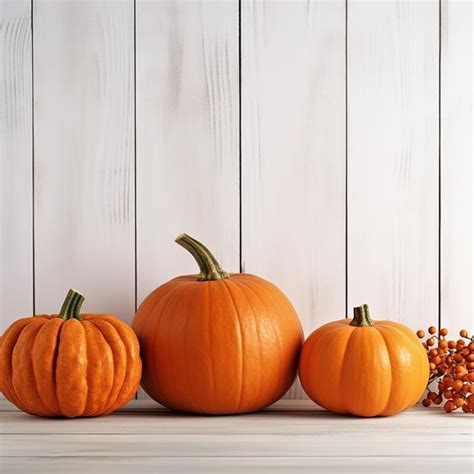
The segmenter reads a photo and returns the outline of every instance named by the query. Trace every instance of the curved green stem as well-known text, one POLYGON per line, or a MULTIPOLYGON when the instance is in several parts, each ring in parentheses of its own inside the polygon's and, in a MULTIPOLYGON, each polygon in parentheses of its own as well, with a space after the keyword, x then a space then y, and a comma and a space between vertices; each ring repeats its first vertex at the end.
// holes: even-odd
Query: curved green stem
POLYGON ((202 244, 187 234, 183 233, 176 238, 175 242, 190 252, 195 259, 200 269, 200 273, 197 279, 199 281, 221 280, 229 277, 228 273, 222 269, 220 265, 210 251, 202 244))
POLYGON ((373 321, 370 317, 368 305, 365 304, 361 306, 354 308, 354 316, 352 321, 349 325, 359 327, 363 326, 367 327, 368 326, 373 326, 373 321))
POLYGON ((70 289, 67 294, 58 316, 59 317, 65 320, 74 318, 80 320, 82 319, 80 315, 80 310, 83 302, 85 298, 81 293, 73 289, 70 289))

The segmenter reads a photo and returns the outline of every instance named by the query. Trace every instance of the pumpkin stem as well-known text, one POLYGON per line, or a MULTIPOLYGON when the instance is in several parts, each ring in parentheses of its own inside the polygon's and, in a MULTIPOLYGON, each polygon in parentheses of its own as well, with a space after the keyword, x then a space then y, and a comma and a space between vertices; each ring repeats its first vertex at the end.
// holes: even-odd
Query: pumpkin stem
POLYGON ((201 281, 218 280, 228 278, 229 274, 222 269, 220 265, 210 251, 202 244, 193 238, 183 232, 176 238, 175 242, 190 252, 195 259, 199 267, 200 271, 197 281, 201 281))
POLYGON ((358 327, 365 326, 373 326, 373 321, 370 317, 368 305, 364 304, 359 307, 354 307, 354 316, 352 321, 349 325, 358 327))
POLYGON ((80 310, 83 302, 85 298, 81 293, 73 289, 70 289, 67 294, 58 316, 59 317, 65 320, 74 318, 79 320, 83 319, 80 316, 80 310))

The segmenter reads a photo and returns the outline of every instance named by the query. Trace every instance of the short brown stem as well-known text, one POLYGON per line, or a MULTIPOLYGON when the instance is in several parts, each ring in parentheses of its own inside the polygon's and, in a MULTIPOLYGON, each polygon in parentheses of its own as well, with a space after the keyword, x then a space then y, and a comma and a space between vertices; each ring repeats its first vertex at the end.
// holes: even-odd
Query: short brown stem
POLYGON ((370 316, 369 312, 368 305, 364 304, 364 305, 354 308, 354 316, 352 322, 349 324, 352 326, 362 327, 363 326, 367 327, 369 326, 373 326, 373 322, 370 316))
POLYGON ((200 269, 200 273, 197 279, 199 281, 219 280, 229 277, 229 274, 223 270, 211 252, 202 244, 187 234, 183 233, 178 236, 175 241, 177 243, 191 253, 195 259, 200 269))

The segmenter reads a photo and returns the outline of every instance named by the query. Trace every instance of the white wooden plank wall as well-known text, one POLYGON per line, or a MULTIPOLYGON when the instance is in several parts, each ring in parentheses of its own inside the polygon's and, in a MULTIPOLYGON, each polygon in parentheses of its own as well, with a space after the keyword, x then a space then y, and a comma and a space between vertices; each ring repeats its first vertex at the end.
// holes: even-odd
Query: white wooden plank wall
POLYGON ((370 305, 374 318, 398 320, 415 328, 425 328, 438 320, 438 82, 438 58, 439 28, 438 3, 434 1, 359 2, 349 0, 348 7, 348 282, 349 308, 365 302, 370 305))
POLYGON ((238 2, 179 2, 173 1, 151 2, 138 0, 136 7, 137 61, 137 292, 138 304, 157 286, 178 275, 198 272, 195 261, 173 241, 181 232, 186 232, 204 242, 215 252, 224 268, 234 272, 239 272, 239 143, 238 2))
MULTIPOLYGON (((345 8, 344 1, 324 2, 242 2, 242 252, 244 270, 267 278, 281 287, 294 304, 307 333, 328 320, 345 317, 345 8)), ((297 384, 287 396, 296 397, 302 394, 302 388, 297 384)))
MULTIPOLYGON (((195 271, 194 263, 172 240, 184 230, 208 243, 229 271, 245 270, 271 279, 288 294, 300 314, 306 333, 328 320, 342 317, 354 304, 370 303, 375 317, 400 320, 415 329, 440 322, 455 331, 472 323, 472 3, 454 0, 361 2, 353 0, 239 1, 47 1, 30 0, 0 0, 0 103, 1 237, 0 324, 3 331, 12 320, 33 312, 56 312, 69 285, 86 292, 85 310, 112 312, 130 322, 136 305, 149 291, 175 275, 195 271)), ((301 389, 295 386, 288 396, 302 397, 301 389)))
POLYGON ((35 107, 34 111, 35 155, 35 280, 37 313, 57 312, 69 287, 77 288, 85 294, 84 311, 111 312, 130 322, 133 318, 135 298, 134 255, 134 161, 133 0, 95 2, 35 0, 33 15, 34 75, 35 107))
POLYGON ((444 326, 459 329, 465 326, 472 331, 473 311, 473 279, 472 275, 473 253, 472 212, 473 213, 472 173, 473 151, 472 147, 473 127, 473 69, 472 65, 473 51, 473 7, 470 1, 442 0, 441 61, 441 201, 441 319, 444 326))
POLYGON ((33 210, 32 187, 32 73, 30 0, 2 1, 0 3, 0 189, 0 328, 1 333, 15 318, 33 313, 33 277, 32 214, 33 210))

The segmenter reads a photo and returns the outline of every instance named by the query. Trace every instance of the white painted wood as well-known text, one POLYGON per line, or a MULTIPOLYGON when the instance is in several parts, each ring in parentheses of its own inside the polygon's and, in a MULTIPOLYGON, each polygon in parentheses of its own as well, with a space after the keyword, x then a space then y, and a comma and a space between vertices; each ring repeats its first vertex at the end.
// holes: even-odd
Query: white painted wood
POLYGON ((263 412, 238 416, 198 416, 175 413, 159 407, 150 401, 137 400, 131 402, 121 410, 107 417, 69 420, 47 419, 30 416, 13 409, 6 401, 0 402, 0 409, 2 469, 6 472, 30 472, 34 465, 33 472, 137 472, 155 472, 160 468, 167 472, 247 472, 411 472, 438 472, 444 465, 445 471, 471 472, 473 417, 460 413, 445 415, 440 408, 416 407, 393 417, 366 419, 333 415, 318 408, 308 400, 282 400, 263 412))
POLYGON ((441 258, 441 317, 442 325, 450 329, 454 337, 461 328, 472 329, 473 315, 473 244, 472 221, 473 215, 472 170, 473 150, 472 145, 473 123, 473 11, 472 2, 466 1, 443 0, 441 16, 442 23, 441 66, 441 258))
POLYGON ((242 473, 272 474, 277 473, 324 473, 345 474, 354 472, 379 474, 384 473, 404 474, 408 472, 424 473, 449 472, 472 474, 472 456, 402 457, 318 457, 227 457, 223 458, 213 457, 143 457, 111 457, 96 458, 7 458, 2 461, 5 472, 12 473, 34 472, 38 474, 51 474, 69 472, 111 472, 119 474, 139 472, 143 474, 155 474, 156 472, 201 474, 242 473))
POLYGON ((137 0, 137 197, 138 267, 138 304, 157 286, 178 275, 198 272, 195 262, 189 255, 173 242, 182 231, 194 236, 213 250, 224 268, 234 272, 239 270, 239 195, 238 130, 238 2, 178 2, 172 1, 152 2, 137 0))
POLYGON ((32 216, 32 137, 31 20, 29 0, 0 1, 0 230, 0 335, 14 319, 33 313, 33 295, 32 216))
MULTIPOLYGON (((330 2, 316 1, 274 2, 242 1, 242 251, 245 271, 263 276, 278 285, 289 297, 301 319, 307 335, 318 326, 327 321, 345 317, 345 150, 345 9, 343 0, 330 2)), ((295 385, 286 396, 297 398, 303 396, 301 386, 295 385)))
POLYGON ((87 312, 109 312, 131 322, 134 312, 134 158, 133 107, 133 1, 82 2, 76 1, 53 2, 36 0, 34 6, 35 135, 36 289, 36 308, 38 313, 58 311, 68 288, 75 287, 87 296, 83 309, 87 312))
POLYGON ((289 436, 284 434, 247 434, 243 435, 225 434, 211 435, 204 432, 197 434, 127 434, 117 433, 113 435, 82 434, 54 435, 18 435, 2 434, 2 455, 8 457, 46 457, 131 456, 209 456, 241 456, 245 457, 274 456, 339 456, 343 447, 345 456, 435 456, 447 451, 450 456, 470 455, 472 447, 472 425, 459 433, 451 433, 441 437, 436 430, 423 434, 403 434, 403 442, 399 442, 399 435, 383 436, 379 434, 366 433, 356 436, 342 432, 334 434, 317 431, 311 434, 289 436))
POLYGON ((151 2, 138 0, 136 5, 137 23, 137 280, 138 304, 155 288, 176 276, 189 273, 198 273, 197 266, 188 253, 174 243, 174 239, 182 232, 186 232, 203 242, 213 251, 224 268, 233 272, 239 272, 239 221, 238 92, 238 0, 226 2, 177 2, 173 1, 151 2))
POLYGON ((374 318, 398 320, 417 330, 437 323, 438 306, 438 3, 434 1, 418 1, 362 2, 349 0, 348 9, 348 290, 349 308, 368 302, 374 318))
POLYGON ((458 420, 469 420, 471 416, 458 413, 451 416, 444 416, 442 408, 432 407, 428 410, 420 406, 415 407, 399 415, 387 418, 367 419, 360 419, 338 416, 317 407, 309 400, 282 400, 266 410, 252 414, 232 417, 200 416, 188 416, 159 407, 149 400, 137 400, 110 416, 99 418, 82 418, 69 422, 54 419, 38 418, 19 412, 10 405, 7 409, 2 407, 0 418, 3 434, 33 434, 38 435, 45 433, 52 435, 81 434, 114 435, 118 433, 149 434, 185 434, 196 435, 204 433, 209 434, 307 435, 315 434, 315 425, 325 432, 335 435, 342 433, 354 436, 360 435, 360 431, 369 431, 373 434, 383 436, 389 431, 413 436, 432 431, 430 425, 434 424, 440 429, 447 432, 469 433, 470 425, 458 420), (425 421, 419 427, 420 418, 425 421))

